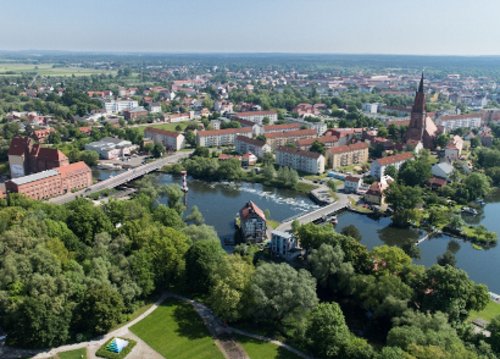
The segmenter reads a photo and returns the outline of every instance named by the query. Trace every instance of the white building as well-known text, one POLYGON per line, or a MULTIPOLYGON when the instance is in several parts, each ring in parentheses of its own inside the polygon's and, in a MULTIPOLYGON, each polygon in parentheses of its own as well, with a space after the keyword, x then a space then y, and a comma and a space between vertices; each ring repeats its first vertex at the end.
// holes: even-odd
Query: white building
POLYGON ((480 128, 482 125, 482 113, 470 113, 472 114, 458 115, 447 115, 439 117, 435 122, 438 127, 440 128, 443 133, 447 133, 456 129, 461 128, 466 128, 470 129, 475 128, 480 128))
POLYGON ((255 154, 258 158, 262 158, 265 153, 271 153, 272 151, 271 146, 262 141, 244 136, 237 136, 235 139, 235 150, 240 154, 244 154, 248 152, 255 154))
POLYGON ((296 240, 294 236, 289 233, 275 230, 272 232, 271 245, 271 251, 275 256, 284 257, 288 255, 290 251, 296 248, 296 240))
POLYGON ((242 128, 231 128, 219 130, 215 130, 199 131, 196 136, 196 142, 198 146, 203 147, 215 147, 229 145, 234 145, 236 137, 239 136, 252 137, 252 127, 244 127, 242 128))
POLYGON ((313 174, 320 174, 324 172, 325 166, 325 157, 319 153, 307 151, 299 150, 289 147, 280 147, 275 150, 276 159, 276 163, 281 166, 286 166, 294 169, 300 171, 313 174))
POLYGON ((344 191, 347 193, 357 193, 363 182, 362 179, 363 178, 351 176, 346 176, 344 183, 344 191))
POLYGON ((167 150, 172 151, 178 151, 183 148, 184 148, 185 144, 185 137, 183 134, 176 132, 163 130, 158 128, 151 127, 147 127, 144 132, 144 137, 152 139, 155 144, 158 143, 163 145, 167 150))
POLYGON ((272 124, 278 120, 278 116, 276 111, 253 111, 249 112, 238 112, 234 113, 235 116, 241 119, 256 123, 262 125, 265 118, 269 118, 269 124, 272 124))
POLYGON ((385 173, 385 169, 390 166, 394 166, 398 171, 402 164, 414 157, 413 153, 409 152, 405 152, 403 153, 378 159, 372 162, 370 170, 370 175, 379 179, 383 177, 385 173))
POLYGON ((125 110, 131 110, 135 108, 139 107, 138 101, 132 100, 111 100, 113 101, 108 101, 104 102, 105 109, 108 114, 117 113, 121 112, 125 110))
POLYGON ((375 114, 378 112, 378 103, 363 103, 362 106, 362 111, 366 113, 370 113, 375 114))
POLYGON ((100 158, 103 159, 113 160, 131 154, 139 148, 139 146, 133 144, 129 141, 116 138, 106 137, 98 141, 90 143, 85 145, 85 150, 94 151, 98 153, 100 158))

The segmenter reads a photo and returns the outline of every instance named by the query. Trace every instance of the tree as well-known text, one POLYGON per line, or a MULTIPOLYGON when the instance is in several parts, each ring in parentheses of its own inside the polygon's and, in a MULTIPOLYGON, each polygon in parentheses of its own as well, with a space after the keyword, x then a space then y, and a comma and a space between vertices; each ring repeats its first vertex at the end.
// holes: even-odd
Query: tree
POLYGON ((362 236, 360 232, 356 226, 352 225, 348 225, 342 229, 341 233, 345 235, 353 238, 361 242, 362 236))
POLYGON ((273 180, 276 176, 276 171, 273 165, 271 164, 267 164, 263 167, 262 172, 262 174, 265 180, 269 182, 273 181, 273 180))
POLYGON ((164 187, 162 190, 166 195, 168 199, 168 206, 176 211, 181 216, 184 210, 185 210, 185 206, 183 202, 184 194, 181 189, 179 185, 172 184, 164 187))
POLYGON ((68 204, 69 213, 67 220, 68 227, 74 232, 76 236, 86 244, 89 245, 93 242, 94 237, 97 233, 106 232, 110 232, 114 229, 108 217, 104 213, 101 208, 94 206, 89 200, 83 199, 78 199, 68 204))
POLYGON ((394 180, 397 176, 397 170, 395 166, 393 165, 389 165, 391 166, 387 166, 384 171, 384 175, 387 175, 393 178, 394 180))
POLYGON ((495 353, 500 354, 500 316, 496 316, 496 317, 492 319, 487 328, 488 331, 490 331, 491 335, 488 341, 495 352, 495 353))
POLYGON ((158 158, 162 157, 166 152, 166 151, 165 147, 161 144, 159 143, 155 143, 152 150, 152 155, 153 157, 158 158))
POLYGON ((195 241, 186 254, 186 279, 189 284, 189 289, 194 292, 203 293, 208 293, 209 289, 213 286, 213 276, 224 259, 225 253, 219 240, 203 240, 203 241, 195 241))
POLYGON ((478 198, 483 198, 490 192, 491 188, 489 180, 487 176, 482 173, 474 172, 465 178, 464 183, 465 188, 469 202, 478 198))
POLYGON ((312 153, 313 152, 319 153, 324 155, 325 153, 325 145, 322 143, 318 141, 314 141, 312 145, 311 145, 309 149, 312 153))
POLYGON ((206 147, 196 147, 192 155, 194 158, 195 156, 208 158, 210 155, 210 150, 206 147))
POLYGON ((86 150, 79 153, 79 160, 83 161, 90 167, 96 166, 98 162, 99 158, 99 154, 97 152, 93 151, 86 150))
POLYGON ((408 186, 423 186, 432 176, 431 168, 432 167, 426 156, 422 156, 412 161, 406 161, 401 167, 398 174, 398 180, 407 185, 408 186))
POLYGON ((393 246, 382 245, 377 247, 373 248, 371 255, 373 259, 374 265, 376 267, 375 271, 379 274, 398 274, 402 272, 404 268, 410 265, 412 261, 411 259, 401 248, 393 246))
POLYGON ((324 358, 340 358, 343 351, 350 339, 351 335, 345 321, 343 313, 339 305, 334 302, 329 303, 320 303, 309 315, 306 333, 306 338, 309 347, 312 352, 319 357, 324 358))
POLYGON ((258 322, 266 322, 276 324, 280 327, 284 327, 287 323, 299 321, 304 318, 308 311, 312 309, 319 303, 316 294, 316 282, 309 272, 302 269, 297 271, 287 264, 266 263, 259 266, 252 277, 249 284, 247 302, 245 306, 247 309, 247 315, 253 318, 258 322))
POLYGON ((186 221, 190 222, 196 225, 199 225, 204 224, 205 220, 202 213, 200 211, 196 205, 194 205, 191 210, 191 213, 186 217, 186 221))
POLYGON ((214 228, 214 227, 203 224, 201 225, 190 225, 185 227, 182 231, 190 238, 192 242, 204 240, 211 240, 220 241, 217 233, 214 228))
POLYGON ((393 220, 394 224, 400 226, 408 226, 413 221, 418 220, 419 213, 415 211, 416 206, 421 203, 422 191, 419 187, 406 186, 395 183, 392 183, 386 192, 386 200, 391 206, 394 211, 393 220))
POLYGON ((444 254, 437 257, 437 263, 442 266, 450 265, 451 266, 455 267, 456 265, 456 259, 454 253, 449 250, 448 250, 444 252, 444 254))

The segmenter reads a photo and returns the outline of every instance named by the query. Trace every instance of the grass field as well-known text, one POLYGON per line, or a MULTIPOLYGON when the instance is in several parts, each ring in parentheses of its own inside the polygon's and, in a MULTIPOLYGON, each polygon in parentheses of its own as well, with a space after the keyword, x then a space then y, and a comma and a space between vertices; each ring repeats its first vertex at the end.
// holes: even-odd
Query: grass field
POLYGON ((237 340, 242 346, 251 359, 299 359, 300 357, 291 352, 272 343, 256 340, 252 338, 241 336, 237 336, 237 340))
POLYGON ((87 76, 95 74, 115 74, 116 71, 96 69, 75 67, 53 67, 53 64, 34 64, 12 63, 0 63, 0 76, 12 76, 21 75, 25 73, 37 73, 41 76, 87 76))
POLYGON ((78 349, 70 351, 59 353, 57 357, 59 359, 78 359, 87 358, 87 352, 86 348, 80 348, 82 349, 78 349))
POLYGON ((179 126, 182 132, 189 124, 193 123, 193 121, 188 121, 184 122, 174 123, 152 124, 146 126, 136 127, 143 133, 147 126, 148 127, 152 127, 169 131, 176 131, 176 127, 179 126))
POLYGON ((469 317, 471 320, 478 319, 482 319, 488 321, 489 321, 495 317, 500 315, 500 304, 496 303, 497 302, 490 301, 485 309, 479 312, 473 311, 470 313, 469 317))
POLYGON ((201 319, 194 310, 190 304, 182 302, 172 299, 168 299, 150 315, 129 329, 160 354, 167 358, 186 359, 211 359, 224 358, 213 341, 201 319))

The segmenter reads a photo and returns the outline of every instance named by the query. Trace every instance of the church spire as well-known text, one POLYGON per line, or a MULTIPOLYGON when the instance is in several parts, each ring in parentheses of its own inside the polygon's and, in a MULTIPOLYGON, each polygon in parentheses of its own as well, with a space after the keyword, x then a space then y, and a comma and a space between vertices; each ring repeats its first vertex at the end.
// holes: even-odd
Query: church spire
POLYGON ((424 92, 423 88, 424 84, 424 74, 422 71, 422 74, 418 90, 419 93, 423 93, 424 92))

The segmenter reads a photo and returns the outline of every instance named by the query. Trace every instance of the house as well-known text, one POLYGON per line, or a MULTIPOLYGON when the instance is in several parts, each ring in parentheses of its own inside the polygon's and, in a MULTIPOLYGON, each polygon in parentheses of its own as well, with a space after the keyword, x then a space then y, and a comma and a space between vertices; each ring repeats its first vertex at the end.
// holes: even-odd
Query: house
POLYGON ((291 250, 295 249, 297 244, 295 238, 292 234, 285 232, 274 230, 271 237, 271 250, 272 254, 278 257, 287 257, 291 250))
POLYGON ((138 101, 132 100, 111 100, 113 101, 108 101, 104 102, 104 105, 106 113, 110 114, 117 113, 121 112, 125 110, 131 110, 135 108, 139 107, 138 101))
POLYGON ((45 129, 33 130, 33 138, 39 143, 45 143, 51 133, 55 131, 53 128, 49 128, 45 129))
POLYGON ((151 103, 149 106, 150 112, 153 113, 161 113, 162 111, 161 104, 159 103, 151 103))
POLYGON ((134 120, 140 118, 148 116, 148 112, 144 107, 140 106, 132 109, 128 109, 123 111, 123 115, 126 120, 134 120))
POLYGON ((388 166, 394 166, 398 171, 402 164, 409 160, 413 158, 414 156, 412 152, 405 152, 398 154, 378 159, 372 162, 370 170, 370 175, 379 179, 384 176, 385 170, 388 166))
POLYGON ((85 150, 94 151, 98 153, 101 159, 111 160, 115 160, 131 154, 139 148, 139 146, 133 144, 130 141, 117 138, 106 137, 101 140, 89 143, 85 145, 85 150))
POLYGON ((265 142, 260 140, 254 139, 244 136, 237 136, 235 139, 235 148, 236 152, 240 154, 244 154, 248 152, 252 153, 259 158, 263 158, 266 153, 271 153, 272 151, 271 147, 265 142))
POLYGON ((329 168, 335 169, 339 167, 348 166, 356 164, 360 164, 368 162, 369 152, 369 145, 364 142, 359 142, 354 144, 335 147, 328 149, 327 154, 327 161, 329 168))
POLYGON ((320 136, 322 137, 315 138, 311 138, 301 139, 297 140, 296 145, 297 143, 297 147, 303 150, 308 150, 312 145, 316 141, 324 145, 326 149, 334 147, 338 142, 338 138, 335 136, 320 136))
POLYGON ((252 127, 245 127, 243 128, 231 128, 219 130, 214 130, 198 131, 196 135, 196 142, 198 146, 203 147, 215 147, 229 145, 234 145, 236 137, 241 136, 252 138, 252 127))
POLYGON ((363 183, 362 178, 353 176, 346 176, 344 182, 344 192, 347 193, 357 193, 362 184, 363 183))
POLYGON ((459 115, 446 115, 439 117, 436 121, 437 126, 440 128, 441 132, 446 133, 450 132, 458 128, 466 128, 471 129, 476 128, 480 128, 482 124, 482 113, 479 112, 475 113, 459 115))
POLYGON ((181 133, 170 131, 165 130, 158 128, 151 127, 147 127, 144 132, 144 137, 152 139, 153 143, 158 143, 163 145, 167 150, 172 151, 178 151, 185 147, 185 136, 181 133))
POLYGON ((322 113, 320 112, 323 111, 327 108, 325 104, 318 103, 313 105, 305 103, 301 103, 296 106, 293 111, 294 112, 298 114, 298 116, 303 118, 308 117, 318 116, 322 113))
POLYGON ((275 133, 277 132, 281 133, 285 132, 296 131, 301 129, 302 125, 298 123, 289 123, 287 124, 272 125, 268 125, 262 126, 261 134, 275 133))
POLYGON ((380 178, 380 181, 376 181, 371 184, 369 188, 364 197, 364 200, 369 203, 381 206, 385 204, 385 193, 384 193, 391 183, 395 181, 389 176, 385 175, 380 178))
POLYGON ((264 120, 266 117, 269 121, 269 124, 272 124, 278 120, 277 112, 275 111, 253 111, 249 112, 238 112, 234 113, 235 116, 241 119, 250 121, 261 125, 264 124, 264 120))
POLYGON ((267 239, 267 225, 266 218, 264 212, 251 201, 250 201, 245 204, 245 206, 239 211, 240 227, 243 238, 245 242, 260 243, 267 239))
POLYGON ((294 169, 300 171, 313 174, 320 174, 324 172, 325 168, 325 160, 324 156, 319 153, 307 151, 299 150, 289 147, 280 147, 275 150, 276 159, 276 163, 281 166, 286 166, 294 169))
POLYGON ((254 166, 257 162, 257 156, 256 156, 250 152, 247 152, 241 156, 243 166, 254 166))
POLYGON ((450 163, 446 162, 443 162, 433 165, 431 171, 433 176, 447 180, 449 180, 454 171, 454 168, 450 163))

